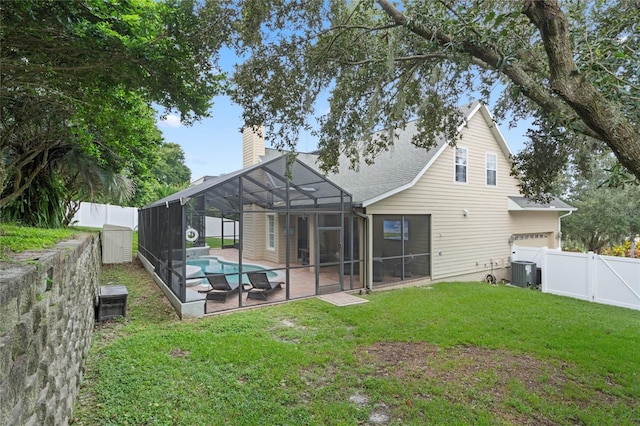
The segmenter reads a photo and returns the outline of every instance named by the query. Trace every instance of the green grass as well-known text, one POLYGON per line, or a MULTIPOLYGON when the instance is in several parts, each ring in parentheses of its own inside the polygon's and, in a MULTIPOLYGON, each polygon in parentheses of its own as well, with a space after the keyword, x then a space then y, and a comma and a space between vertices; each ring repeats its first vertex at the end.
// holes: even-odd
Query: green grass
MULTIPOLYGON (((33 250, 39 250, 52 247, 57 243, 81 233, 99 233, 102 228, 77 227, 73 227, 53 229, 46 229, 20 226, 12 224, 0 224, 0 260, 10 261, 12 254, 33 250)), ((132 246, 133 256, 137 255, 138 245, 138 231, 132 232, 132 246)))
POLYGON ((138 231, 133 231, 132 236, 132 255, 135 257, 137 255, 138 249, 138 231))
POLYGON ((39 250, 53 247, 56 243, 69 238, 76 234, 83 232, 91 232, 95 231, 85 228, 71 228, 48 229, 19 226, 14 224, 6 224, 0 224, 0 260, 10 260, 13 254, 31 250, 39 250))
MULTIPOLYGON (((205 240, 207 245, 211 248, 221 248, 222 243, 222 239, 218 237, 206 237, 205 240)), ((225 245, 232 245, 234 244, 234 240, 232 239, 224 239, 225 245)))
POLYGON ((451 283, 368 294, 369 303, 339 308, 314 299, 196 320, 179 321, 159 291, 137 264, 104 267, 102 281, 128 285, 130 313, 126 319, 98 325, 87 361, 85 379, 74 410, 73 423, 87 425, 184 425, 205 424, 352 425, 372 423, 371 416, 388 419, 385 424, 614 424, 631 425, 640 423, 640 312, 563 298, 524 289, 475 283, 451 283))

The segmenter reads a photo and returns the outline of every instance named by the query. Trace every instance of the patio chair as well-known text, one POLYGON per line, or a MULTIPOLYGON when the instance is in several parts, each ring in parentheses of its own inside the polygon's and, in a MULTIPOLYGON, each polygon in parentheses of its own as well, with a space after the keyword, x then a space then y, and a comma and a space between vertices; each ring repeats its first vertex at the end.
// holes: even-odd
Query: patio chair
POLYGON ((228 281, 225 275, 219 274, 207 274, 206 277, 212 289, 204 290, 198 290, 199 293, 206 293, 205 306, 205 313, 207 313, 206 308, 206 301, 210 300, 212 301, 225 303, 228 295, 236 292, 240 289, 239 285, 232 286, 228 281))
POLYGON ((247 299, 253 298, 254 299, 258 299, 267 300, 268 294, 275 290, 282 289, 283 282, 273 282, 269 280, 267 274, 264 272, 248 272, 247 275, 251 284, 253 287, 248 291, 247 295, 247 299))
MULTIPOLYGON (((411 269, 411 265, 414 259, 413 255, 408 256, 410 257, 405 257, 404 260, 404 276, 405 278, 410 277, 412 276, 411 269)), ((394 265, 394 277, 402 277, 403 267, 402 268, 403 262, 399 262, 394 265)))

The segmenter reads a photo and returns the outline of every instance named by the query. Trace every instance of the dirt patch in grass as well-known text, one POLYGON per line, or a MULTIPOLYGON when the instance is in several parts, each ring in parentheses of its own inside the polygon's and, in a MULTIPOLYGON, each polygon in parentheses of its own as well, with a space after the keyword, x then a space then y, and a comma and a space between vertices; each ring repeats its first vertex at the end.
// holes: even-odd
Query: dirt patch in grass
MULTIPOLYGON (((455 403, 482 406, 506 423, 544 425, 557 423, 546 418, 536 405, 556 404, 561 405, 572 405, 584 408, 595 405, 606 407, 620 402, 616 397, 599 391, 592 392, 582 391, 584 387, 570 374, 571 366, 565 363, 554 363, 523 354, 516 354, 503 350, 496 350, 470 346, 444 348, 423 343, 391 342, 380 342, 364 348, 361 355, 371 366, 378 377, 394 378, 406 383, 431 383, 444 390, 440 395, 455 403), (522 401, 529 406, 523 409, 519 405, 522 401), (568 394, 565 389, 579 389, 568 394)), ((430 400, 434 395, 416 393, 411 398, 430 400)), ((401 402, 411 404, 411 399, 401 402)))
POLYGON ((170 356, 175 358, 182 357, 188 357, 191 353, 191 351, 186 351, 179 348, 177 348, 170 351, 170 356))

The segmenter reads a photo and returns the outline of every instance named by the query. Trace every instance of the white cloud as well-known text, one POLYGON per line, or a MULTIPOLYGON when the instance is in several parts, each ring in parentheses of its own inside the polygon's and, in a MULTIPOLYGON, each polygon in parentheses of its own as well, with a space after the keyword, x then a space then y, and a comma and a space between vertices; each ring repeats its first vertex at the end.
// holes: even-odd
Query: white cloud
POLYGON ((165 119, 159 120, 159 126, 164 127, 166 127, 177 128, 181 126, 180 118, 177 115, 173 114, 169 114, 165 119))

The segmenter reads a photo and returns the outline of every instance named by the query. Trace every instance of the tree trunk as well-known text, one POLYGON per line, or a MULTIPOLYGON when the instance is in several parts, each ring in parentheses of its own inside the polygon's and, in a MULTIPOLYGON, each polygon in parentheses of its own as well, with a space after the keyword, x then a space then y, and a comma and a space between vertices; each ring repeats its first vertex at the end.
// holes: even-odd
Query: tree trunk
POLYGON ((404 26, 418 36, 445 46, 457 44, 461 51, 485 64, 487 68, 501 72, 515 85, 519 87, 522 93, 547 113, 566 118, 566 122, 578 126, 580 132, 586 135, 604 141, 613 152, 621 164, 640 180, 640 136, 627 117, 622 114, 620 106, 606 97, 579 73, 573 59, 574 54, 569 31, 569 23, 556 0, 523 0, 524 13, 538 30, 544 45, 550 69, 549 79, 551 91, 533 78, 517 63, 503 65, 502 54, 490 45, 479 44, 469 40, 454 40, 438 28, 423 25, 417 20, 412 20, 388 0, 376 0, 383 10, 396 24, 404 26))
POLYGON ((624 166, 640 180, 640 136, 615 103, 609 100, 580 74, 573 60, 574 54, 570 39, 568 22, 557 1, 526 0, 524 13, 539 30, 549 61, 551 89, 566 102, 578 115, 586 125, 590 128, 609 146, 623 166, 624 166))

